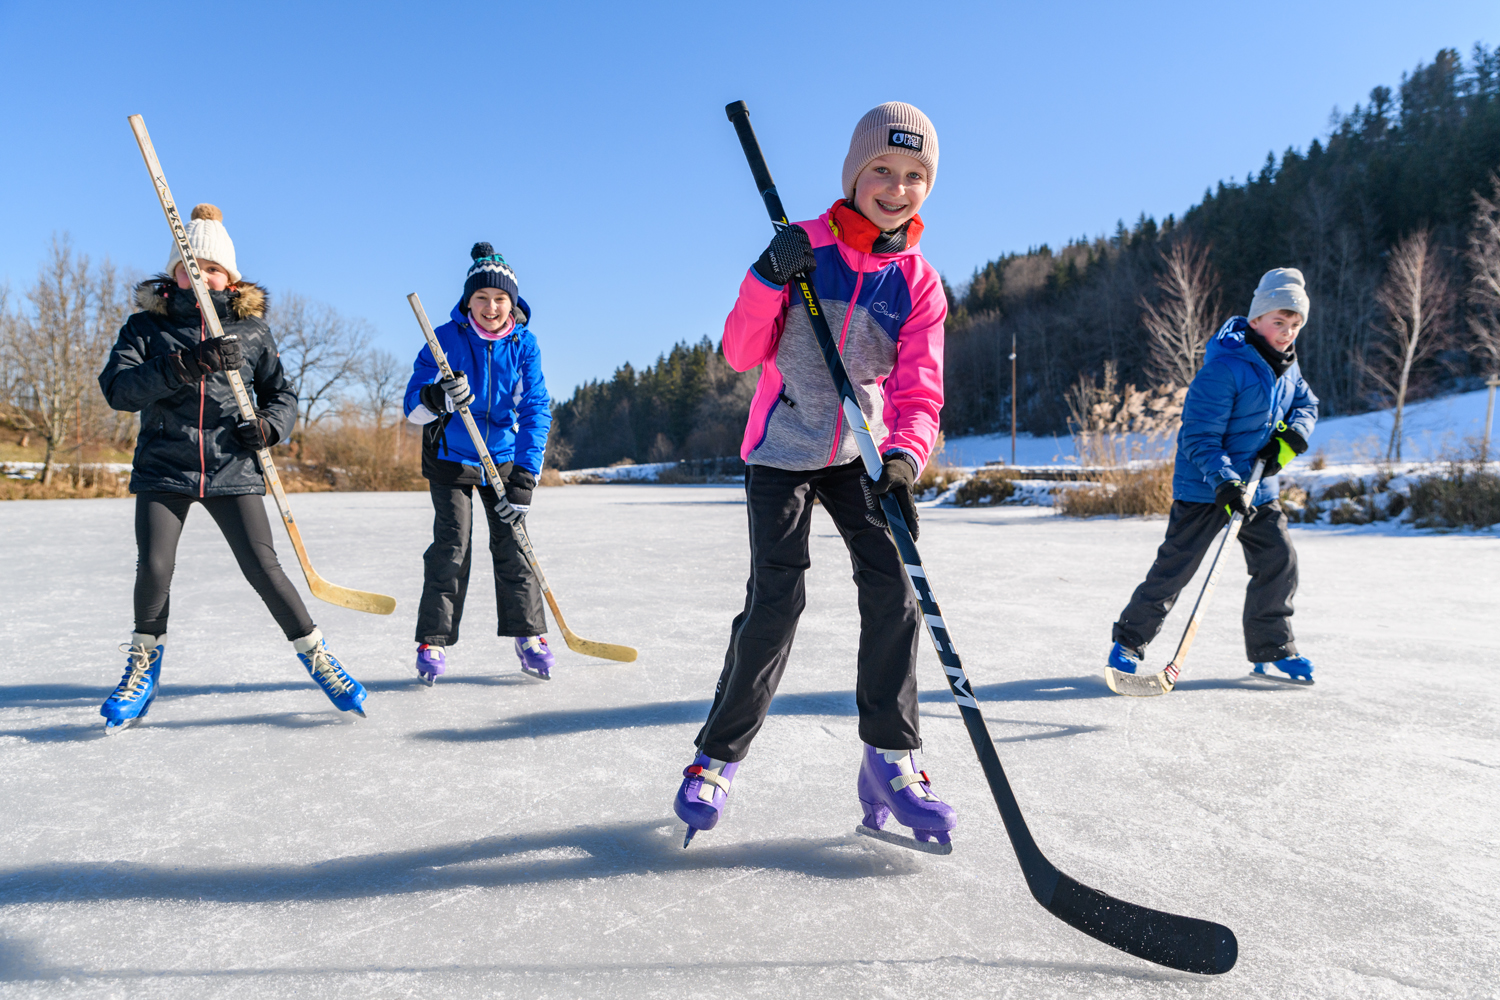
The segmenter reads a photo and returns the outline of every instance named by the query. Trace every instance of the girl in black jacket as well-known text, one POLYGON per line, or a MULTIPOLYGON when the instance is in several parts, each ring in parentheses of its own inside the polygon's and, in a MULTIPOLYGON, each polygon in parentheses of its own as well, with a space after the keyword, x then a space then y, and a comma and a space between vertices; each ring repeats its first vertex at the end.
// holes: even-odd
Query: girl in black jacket
POLYGON ((127 645, 127 667, 118 687, 101 708, 108 733, 127 728, 146 715, 157 692, 167 629, 169 594, 178 540, 190 506, 201 503, 221 529, 246 577, 268 607, 311 676, 339 709, 363 715, 364 688, 334 658, 277 559, 263 502, 265 486, 253 454, 284 439, 295 422, 297 396, 282 367, 272 334, 265 320, 266 292, 241 277, 220 211, 212 205, 198 205, 187 227, 189 244, 198 257, 225 336, 211 338, 174 245, 166 272, 142 283, 136 289, 137 312, 126 320, 98 382, 111 408, 142 414, 129 489, 136 495, 135 528, 139 559, 134 593, 135 629, 127 645), (242 420, 225 371, 238 368, 257 405, 255 421, 242 420))

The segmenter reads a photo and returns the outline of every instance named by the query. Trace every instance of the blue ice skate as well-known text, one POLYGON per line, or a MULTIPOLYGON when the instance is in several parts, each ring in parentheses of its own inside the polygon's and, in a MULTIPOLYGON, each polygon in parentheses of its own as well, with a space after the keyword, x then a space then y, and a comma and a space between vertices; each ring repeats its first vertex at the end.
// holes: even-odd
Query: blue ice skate
POLYGON ((133 632, 131 642, 119 647, 128 657, 125 671, 116 689, 101 707, 100 714, 105 718, 105 735, 113 735, 136 724, 146 716, 158 692, 161 664, 164 651, 164 638, 133 632))
POLYGON ((1314 683, 1312 675, 1314 667, 1310 660, 1304 656, 1299 655, 1285 658, 1270 663, 1256 662, 1253 669, 1254 674, 1287 683, 1310 685, 1314 683), (1285 678, 1269 671, 1272 667, 1286 674, 1285 678))
POLYGON ((1120 643, 1116 642, 1111 649, 1108 660, 1108 666, 1122 673, 1135 674, 1141 662, 1141 657, 1120 643))
POLYGON ((361 707, 367 695, 365 688, 356 680, 347 674, 338 660, 329 652, 320 630, 315 629, 312 633, 294 642, 294 649, 309 674, 336 707, 343 711, 352 712, 363 718, 367 715, 361 707))

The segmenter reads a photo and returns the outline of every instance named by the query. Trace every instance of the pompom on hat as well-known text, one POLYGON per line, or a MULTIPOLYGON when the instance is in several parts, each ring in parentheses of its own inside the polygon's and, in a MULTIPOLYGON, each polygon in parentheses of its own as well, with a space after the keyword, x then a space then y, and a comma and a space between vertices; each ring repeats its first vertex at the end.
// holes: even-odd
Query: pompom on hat
MULTIPOLYGON (((237 267, 234 245, 223 223, 223 215, 220 209, 211 204, 203 203, 194 207, 186 227, 188 244, 199 261, 211 261, 220 265, 229 273, 231 283, 239 283, 243 277, 237 267)), ((181 258, 175 241, 169 252, 166 274, 172 275, 181 258)))
POLYGON ((869 162, 879 156, 891 153, 901 153, 914 157, 926 167, 929 194, 934 183, 938 163, 939 143, 934 127, 925 114, 912 105, 901 102, 889 102, 878 106, 863 116, 855 127, 843 168, 843 191, 846 199, 853 199, 856 179, 869 162))
POLYGON ((1265 273, 1256 288, 1247 317, 1253 320, 1267 313, 1283 309, 1301 314, 1305 325, 1309 317, 1310 301, 1302 272, 1295 268, 1275 268, 1265 273))
POLYGON ((519 290, 514 271, 489 242, 478 242, 471 249, 472 265, 467 273, 459 311, 467 313, 470 296, 477 290, 483 288, 495 288, 507 292, 514 306, 519 300, 519 290))

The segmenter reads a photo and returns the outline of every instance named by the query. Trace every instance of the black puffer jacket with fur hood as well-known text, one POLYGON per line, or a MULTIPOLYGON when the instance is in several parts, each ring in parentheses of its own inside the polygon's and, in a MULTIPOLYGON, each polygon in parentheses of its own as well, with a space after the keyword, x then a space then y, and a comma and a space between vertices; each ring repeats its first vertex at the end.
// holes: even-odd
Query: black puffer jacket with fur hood
MULTIPOLYGON (((171 278, 159 275, 136 286, 136 303, 141 310, 127 318, 98 381, 111 408, 142 414, 129 489, 136 493, 151 491, 182 493, 200 497, 264 494, 265 486, 252 452, 241 446, 232 432, 240 414, 226 374, 218 371, 197 384, 179 381, 166 357, 209 336, 192 291, 179 289, 171 278)), ((297 395, 284 371, 272 334, 264 319, 267 303, 264 289, 242 280, 233 291, 211 293, 224 333, 238 335, 243 351, 242 377, 258 409, 284 439, 290 434, 296 418, 297 395)))

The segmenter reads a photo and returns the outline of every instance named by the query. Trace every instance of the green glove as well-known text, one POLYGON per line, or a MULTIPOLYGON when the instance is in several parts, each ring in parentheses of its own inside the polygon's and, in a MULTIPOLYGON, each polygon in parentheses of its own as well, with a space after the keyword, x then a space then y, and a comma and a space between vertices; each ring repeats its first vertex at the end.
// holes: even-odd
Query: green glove
POLYGON ((1275 475, 1297 457, 1305 453, 1308 447, 1308 442, 1297 430, 1288 427, 1284 422, 1278 422, 1277 428, 1265 446, 1257 453, 1257 457, 1266 461, 1262 476, 1267 478, 1275 475))

